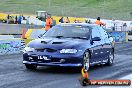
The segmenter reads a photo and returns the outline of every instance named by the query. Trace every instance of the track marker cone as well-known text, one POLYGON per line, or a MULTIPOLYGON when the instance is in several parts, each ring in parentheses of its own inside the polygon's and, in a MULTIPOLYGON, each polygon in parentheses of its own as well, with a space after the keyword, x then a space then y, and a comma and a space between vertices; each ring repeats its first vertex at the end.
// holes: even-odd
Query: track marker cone
POLYGON ((26 31, 24 27, 22 30, 22 34, 21 38, 24 39, 25 39, 25 35, 26 31))
POLYGON ((81 71, 82 76, 80 77, 79 81, 82 86, 86 86, 90 84, 91 83, 90 79, 88 79, 89 76, 87 71, 83 70, 85 69, 83 67, 81 71))

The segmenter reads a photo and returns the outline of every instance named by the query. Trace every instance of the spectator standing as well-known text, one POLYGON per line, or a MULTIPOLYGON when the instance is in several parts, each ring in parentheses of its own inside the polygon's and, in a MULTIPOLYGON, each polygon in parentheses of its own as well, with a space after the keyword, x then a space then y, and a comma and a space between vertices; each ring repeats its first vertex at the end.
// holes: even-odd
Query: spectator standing
POLYGON ((68 17, 66 17, 66 23, 70 23, 70 21, 68 17))
POLYGON ((78 23, 78 19, 77 21, 75 18, 74 23, 78 23))
POLYGON ((50 14, 48 14, 46 18, 45 30, 48 31, 52 26, 52 20, 50 14))
POLYGON ((86 23, 88 23, 88 19, 86 17, 85 22, 86 23))
POLYGON ((91 24, 91 20, 89 19, 85 19, 85 23, 87 23, 91 24))
POLYGON ((22 24, 21 23, 22 18, 20 14, 18 17, 18 24, 22 24))
POLYGON ((98 17, 95 23, 96 24, 102 26, 102 25, 105 26, 105 24, 104 23, 100 21, 100 17, 98 17))
POLYGON ((88 22, 90 25, 92 23, 90 19, 89 18, 88 22))
POLYGON ((22 15, 22 19, 25 20, 26 20, 25 16, 22 15))
POLYGON ((15 20, 15 24, 17 24, 17 16, 16 14, 15 20))
POLYGON ((9 24, 10 15, 8 13, 7 18, 7 24, 9 24))
POLYGON ((123 31, 127 31, 127 24, 125 22, 123 25, 123 31))
POLYGON ((112 30, 115 31, 116 27, 116 23, 114 19, 112 19, 113 27, 112 25, 112 30))
POLYGON ((60 23, 64 23, 64 18, 62 16, 59 20, 60 23))

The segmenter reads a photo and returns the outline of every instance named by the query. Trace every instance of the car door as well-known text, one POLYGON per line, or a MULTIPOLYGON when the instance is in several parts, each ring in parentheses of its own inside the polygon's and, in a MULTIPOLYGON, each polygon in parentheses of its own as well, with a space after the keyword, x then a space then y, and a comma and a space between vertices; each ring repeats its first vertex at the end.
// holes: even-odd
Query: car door
POLYGON ((101 38, 102 50, 103 54, 102 52, 102 58, 101 58, 103 61, 107 59, 108 56, 111 48, 110 47, 110 43, 109 38, 107 33, 103 28, 99 27, 100 32, 101 36, 101 38))
MULTIPOLYGON (((92 64, 95 64, 100 63, 101 58, 102 54, 102 52, 101 54, 102 48, 101 41, 93 41, 92 45, 91 43, 92 49, 91 47, 92 55, 91 56, 92 60, 92 64)), ((96 27, 98 26, 94 27, 92 30, 92 34, 91 32, 92 36, 91 34, 92 38, 90 39, 97 37, 101 38, 100 37, 100 33, 98 28, 96 27)))

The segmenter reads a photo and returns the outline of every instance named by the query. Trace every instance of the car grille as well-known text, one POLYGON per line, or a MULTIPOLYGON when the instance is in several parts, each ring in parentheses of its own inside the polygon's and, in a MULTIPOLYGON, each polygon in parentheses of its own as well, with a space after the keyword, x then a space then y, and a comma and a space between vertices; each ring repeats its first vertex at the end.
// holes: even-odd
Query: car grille
POLYGON ((46 48, 42 49, 36 49, 36 51, 41 52, 45 52, 43 51, 50 52, 56 52, 57 50, 49 48, 46 48))
POLYGON ((43 63, 44 62, 45 63, 49 63, 56 62, 60 63, 60 59, 58 58, 48 58, 52 60, 38 60, 38 56, 30 56, 28 57, 32 57, 33 60, 31 60, 36 62, 41 61, 43 63))
POLYGON ((54 42, 51 44, 62 44, 64 42, 54 42))
POLYGON ((48 43, 45 41, 41 41, 41 43, 46 44, 48 43))
POLYGON ((48 59, 51 59, 49 60, 38 60, 38 56, 34 56, 32 55, 27 57, 32 57, 33 60, 28 60, 30 61, 34 61, 32 62, 36 61, 34 62, 47 63, 57 63, 55 64, 60 63, 80 63, 82 61, 80 59, 74 58, 67 58, 69 59, 61 58, 51 58, 48 56, 47 55, 48 59))
POLYGON ((44 52, 45 49, 36 49, 36 51, 40 52, 44 52))

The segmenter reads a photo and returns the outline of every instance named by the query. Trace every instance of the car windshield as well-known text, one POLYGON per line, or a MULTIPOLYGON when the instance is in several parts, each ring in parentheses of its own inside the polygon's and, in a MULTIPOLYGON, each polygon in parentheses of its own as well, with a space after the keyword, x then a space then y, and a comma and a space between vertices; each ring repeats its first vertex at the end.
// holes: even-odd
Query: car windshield
POLYGON ((44 35, 43 37, 47 37, 62 38, 72 38, 85 39, 89 39, 90 34, 89 30, 90 32, 90 27, 86 26, 71 26, 68 25, 64 26, 55 26, 47 31, 44 35))

